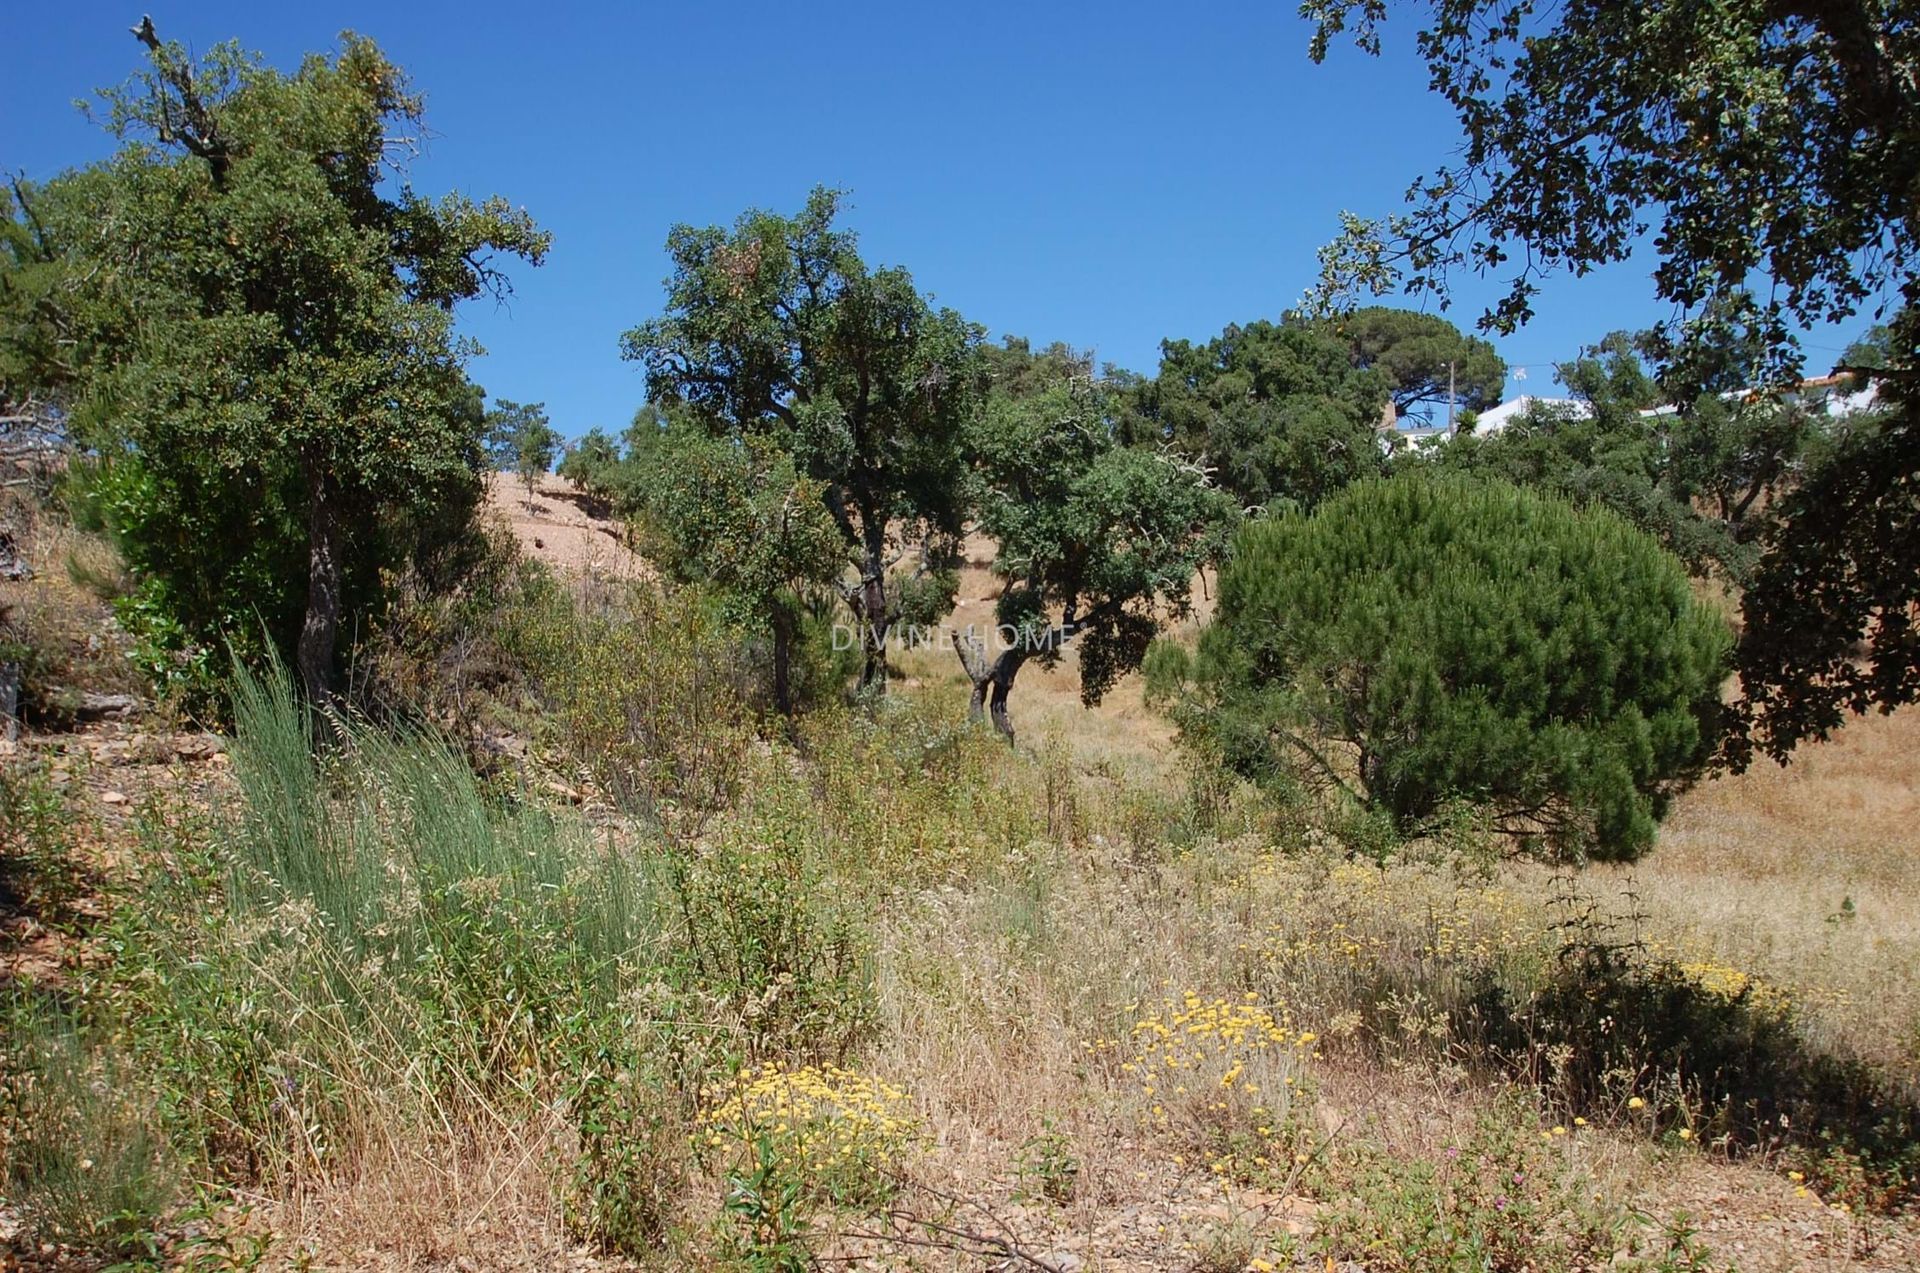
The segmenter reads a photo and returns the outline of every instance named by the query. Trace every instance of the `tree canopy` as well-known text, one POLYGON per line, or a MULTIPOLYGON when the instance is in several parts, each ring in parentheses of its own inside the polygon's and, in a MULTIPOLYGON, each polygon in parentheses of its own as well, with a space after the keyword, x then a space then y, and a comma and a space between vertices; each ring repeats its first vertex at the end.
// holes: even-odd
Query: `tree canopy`
POLYGON ((641 552, 673 580, 707 586, 719 599, 725 618, 737 629, 767 638, 772 702, 778 713, 791 716, 797 705, 793 672, 802 625, 812 602, 842 579, 850 551, 828 512, 820 483, 797 472, 792 456, 758 435, 737 442, 685 424, 667 429, 655 444, 632 447, 627 462, 624 505, 641 552))
POLYGON ((1717 467, 1729 456, 1700 454, 1695 439, 1727 418, 1731 408, 1710 397, 1680 413, 1652 411, 1661 395, 1635 351, 1633 339, 1616 332, 1558 372, 1578 405, 1537 402, 1497 432, 1484 435, 1470 432, 1401 459, 1400 465, 1488 477, 1547 491, 1578 505, 1603 505, 1657 538, 1697 576, 1716 571, 1738 582, 1752 566, 1752 552, 1740 543, 1728 521, 1695 507, 1696 488, 1719 488, 1736 480, 1717 467), (1689 439, 1684 478, 1676 460, 1675 435, 1689 439))
MULTIPOLYGON (((1797 374, 1792 328, 1850 317, 1892 288, 1920 300, 1913 270, 1920 160, 1909 143, 1920 120, 1920 30, 1891 3, 1841 5, 1805 0, 1674 6, 1625 6, 1586 0, 1548 7, 1531 0, 1433 0, 1415 40, 1437 92, 1455 110, 1467 139, 1459 159, 1411 187, 1408 213, 1383 220, 1355 220, 1325 258, 1331 290, 1369 290, 1397 283, 1445 301, 1460 268, 1507 273, 1506 293, 1484 316, 1488 327, 1510 332, 1526 320, 1544 276, 1626 259, 1657 226, 1655 293, 1694 314, 1721 300, 1720 321, 1754 321, 1784 378, 1797 374), (1729 191, 1761 215, 1729 216, 1729 191), (1763 294, 1741 292, 1751 277, 1772 281, 1763 294)), ((1304 0, 1300 11, 1318 25, 1310 54, 1319 61, 1343 32, 1377 53, 1388 6, 1381 0, 1304 0)))
POLYGON ((1191 588, 1198 569, 1218 554, 1235 509, 1210 483, 1201 467, 1170 449, 1124 445, 1114 428, 1115 389, 1093 371, 1090 358, 1057 344, 1034 356, 1024 341, 1012 340, 991 356, 998 375, 968 448, 976 466, 973 498, 977 528, 999 544, 993 570, 1004 580, 992 633, 955 632, 954 643, 974 688, 971 711, 988 713, 1003 735, 1014 736, 1008 700, 1019 670, 1029 660, 1051 666, 1071 641, 1078 655, 1082 702, 1096 704, 1119 678, 1136 668, 1163 621, 1189 613, 1191 588))
POLYGON ((294 655, 303 683, 317 698, 329 692, 342 607, 377 588, 379 569, 414 551, 436 526, 462 525, 478 494, 480 397, 462 370, 470 350, 453 337, 450 310, 460 300, 506 287, 495 255, 541 261, 549 236, 501 199, 425 198, 397 179, 423 123, 422 102, 373 42, 347 33, 334 57, 309 56, 294 74, 282 74, 226 44, 196 63, 145 22, 137 33, 149 51, 150 69, 104 97, 121 150, 107 163, 20 191, 15 210, 56 281, 22 284, 39 322, 8 321, 9 358, 32 360, 42 381, 60 386, 99 463, 94 491, 144 588, 131 614, 194 642, 246 641, 261 626, 294 655), (36 357, 32 343, 48 326, 59 333, 67 364, 36 357))
POLYGON ((767 437, 792 454, 797 470, 819 484, 828 513, 857 558, 858 578, 844 591, 866 650, 863 683, 883 682, 887 633, 901 615, 901 590, 888 575, 917 546, 921 563, 937 563, 956 541, 963 524, 964 432, 983 390, 982 329, 923 297, 903 268, 868 268, 852 233, 835 227, 841 196, 821 187, 793 217, 757 210, 744 213, 731 228, 677 226, 666 245, 673 262, 664 316, 631 329, 623 338, 623 354, 646 368, 649 398, 663 404, 682 404, 718 435, 767 437))
MULTIPOLYGON (((1742 764, 1757 750, 1783 760, 1802 739, 1825 737, 1851 714, 1920 700, 1920 425, 1916 423, 1916 383, 1903 377, 1882 383, 1885 410, 1866 415, 1824 440, 1798 479, 1784 489, 1772 511, 1767 546, 1742 599, 1744 630, 1737 658, 1745 699, 1730 757, 1742 764)), ((1908 309, 1883 338, 1900 367, 1919 367, 1920 314, 1908 309)))
POLYGON ((1377 433, 1388 397, 1382 373, 1356 365, 1347 343, 1321 326, 1291 318, 1278 324, 1264 320, 1230 327, 1204 345, 1182 340, 1163 341, 1160 372, 1138 388, 1138 416, 1123 427, 1130 440, 1166 440, 1185 455, 1212 468, 1218 484, 1248 508, 1279 501, 1311 506, 1359 478, 1380 473, 1384 461, 1377 433))
POLYGON ((1670 796, 1702 768, 1715 744, 1728 635, 1723 621, 1693 598, 1684 572, 1654 540, 1605 510, 1578 510, 1558 498, 1502 483, 1410 475, 1358 484, 1309 513, 1291 512, 1249 523, 1238 535, 1220 581, 1219 610, 1194 656, 1167 642, 1156 646, 1148 670, 1154 698, 1172 703, 1184 735, 1250 778, 1338 789, 1386 814, 1403 835, 1429 832, 1452 800, 1467 799, 1486 807, 1499 829, 1570 855, 1631 859, 1647 849, 1670 796))
POLYGON ((1481 411, 1498 405, 1504 396, 1507 366, 1489 341, 1462 332, 1443 316, 1387 306, 1367 306, 1339 316, 1330 323, 1331 332, 1348 343, 1355 366, 1378 371, 1398 415, 1445 409, 1450 397, 1459 411, 1481 411))
MULTIPOLYGON (((1459 273, 1505 275, 1505 294, 1481 316, 1482 327, 1509 333, 1529 318, 1543 277, 1558 271, 1577 275, 1650 247, 1655 295, 1680 311, 1659 333, 1664 380, 1675 402, 1712 390, 1725 363, 1697 355, 1703 347, 1745 346, 1739 376, 1767 392, 1793 388, 1803 363, 1796 330, 1920 303, 1920 26, 1902 4, 1779 0, 1679 5, 1432 0, 1415 41, 1435 89, 1455 111, 1466 138, 1458 159, 1411 185, 1406 213, 1377 219, 1346 214, 1341 235, 1323 251, 1317 306, 1336 307, 1398 287, 1447 302, 1459 273)), ((1742 764, 1756 747, 1782 757, 1800 740, 1824 736, 1850 709, 1891 708, 1920 696, 1919 646, 1907 636, 1920 600, 1920 550, 1889 534, 1910 524, 1920 468, 1920 434, 1909 420, 1920 364, 1910 339, 1869 368, 1898 416, 1830 457, 1783 501, 1760 542, 1760 564, 1744 599, 1740 662, 1745 701, 1729 758, 1742 764), (1853 647, 1864 640, 1867 665, 1853 667, 1853 647)), ((1303 0, 1300 11, 1318 25, 1310 55, 1319 61, 1343 33, 1378 53, 1388 7, 1382 0, 1303 0)))
POLYGON ((561 442, 560 434, 552 427, 542 403, 524 404, 498 398, 485 416, 487 446, 496 468, 514 472, 525 483, 529 504, 533 499, 537 479, 551 468, 561 442))

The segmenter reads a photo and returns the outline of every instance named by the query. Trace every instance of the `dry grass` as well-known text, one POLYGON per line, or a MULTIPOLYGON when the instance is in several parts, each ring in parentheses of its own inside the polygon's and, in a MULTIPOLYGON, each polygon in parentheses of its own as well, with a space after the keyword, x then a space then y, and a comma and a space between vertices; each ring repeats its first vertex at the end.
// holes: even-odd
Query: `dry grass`
POLYGON ((443 1136, 386 1142, 359 1155, 348 1170, 311 1180, 306 1186, 269 1201, 282 1257, 294 1260, 304 1250, 322 1266, 364 1269, 473 1268, 508 1269, 593 1268, 604 1263, 569 1234, 553 1196, 549 1160, 564 1148, 547 1127, 528 1125, 448 1142, 443 1136))
MULTIPOLYGON (((1920 708, 1856 719, 1827 742, 1803 746, 1785 767, 1762 760, 1745 774, 1716 776, 1679 799, 1652 854, 1635 867, 1590 867, 1581 885, 1605 909, 1656 942, 1691 959, 1721 961, 1802 993, 1818 1029, 1834 1042, 1920 1078, 1920 767, 1920 708)), ((1092 711, 1080 706, 1076 658, 1071 650, 1055 668, 1023 668, 1010 702, 1023 747, 1069 754, 1079 769, 1139 786, 1178 787, 1172 727, 1143 704, 1141 677, 1127 677, 1092 711)), ((972 543, 953 623, 988 623, 999 584, 990 572, 991 548, 972 543)), ((916 684, 964 687, 956 655, 938 649, 906 652, 899 662, 916 684)), ((1543 871, 1514 866, 1508 882, 1540 903, 1560 890, 1543 871)), ((1204 583, 1195 583, 1195 616, 1175 631, 1190 639, 1212 607, 1204 583)))
MULTIPOLYGON (((1071 653, 1056 669, 1025 668, 1011 703, 1022 738, 1017 754, 979 744, 955 761, 969 794, 953 803, 923 775, 889 784, 823 746, 807 775, 822 836, 826 888, 870 925, 877 1025, 857 1064, 910 1094, 928 1139, 901 1167, 900 1209, 996 1236, 1062 1266, 1120 1270, 1286 1267, 1288 1244, 1310 1235, 1353 1180, 1315 1173, 1352 1146, 1404 1163, 1442 1162, 1486 1116, 1512 1119, 1559 1184, 1598 1195, 1615 1214, 1691 1212, 1718 1255, 1747 1269, 1920 1268, 1920 1225, 1844 1215, 1798 1194, 1782 1163, 1680 1141, 1625 1104, 1581 1127, 1531 1089, 1504 1086, 1469 1061, 1450 995, 1481 971, 1522 986, 1550 960, 1565 881, 1513 864, 1489 880, 1443 867, 1356 868, 1333 852, 1279 853, 1245 807, 1212 824, 1196 818, 1168 724, 1144 708, 1137 676, 1085 710, 1071 653), (1249 1173, 1157 1118, 1123 1047, 1142 1019, 1187 996, 1249 1003, 1319 1037, 1299 1062, 1311 1090, 1298 1103, 1301 1154, 1249 1173), (1041 1151, 1075 1166, 1063 1200, 1036 1197, 1030 1166, 1041 1151)), ((1920 890, 1908 868, 1920 840, 1913 765, 1920 711, 1863 721, 1789 766, 1714 780, 1683 798, 1653 856, 1635 869, 1593 869, 1579 883, 1616 922, 1690 962, 1715 962, 1781 987, 1806 1014, 1816 1043, 1859 1052, 1897 1071, 1920 1054, 1920 890)), ((568 1151, 564 1129, 524 1105, 519 1119, 476 1118, 445 1134, 405 1136, 406 1118, 373 1119, 350 1160, 277 1193, 265 1206, 287 1259, 309 1248, 324 1267, 589 1268, 602 1258, 576 1245, 554 1203, 554 1169, 568 1151)), ((949 648, 902 654, 908 710, 947 720, 965 703, 959 661, 949 648)), ((979 1269, 981 1257, 844 1234, 829 1246, 878 1268, 979 1269)), ((956 625, 988 622, 995 586, 978 551, 964 575, 956 625)), ((717 1226, 720 1182, 703 1179, 685 1214, 694 1244, 717 1226)), ((771 769, 746 784, 748 802, 778 785, 771 769)), ((545 523, 515 526, 548 550, 545 523)), ((694 1267, 676 1253, 658 1267, 694 1267)))
MULTIPOLYGON (((1296 889, 1315 869, 1294 861, 1274 868, 1257 839, 1207 845, 1192 855, 1145 863, 1125 847, 1116 808, 1084 815, 1093 831, 1080 849, 1017 864, 1046 885, 1009 907, 1005 887, 943 894, 888 926, 882 954, 883 1070, 917 1089, 940 1136, 940 1171, 958 1179, 987 1177, 1048 1125, 1066 1129, 1087 1180, 1058 1228, 1093 1233, 1115 1208, 1158 1207, 1166 1224, 1223 1202, 1234 1190, 1194 1194, 1191 1176, 1162 1177, 1170 1150, 1152 1145, 1088 1071, 1076 1044, 1113 1028, 1126 1006, 1172 987, 1225 990, 1243 964, 1237 949, 1263 925, 1309 927, 1328 918, 1326 896, 1313 893, 1289 911, 1270 894, 1251 903, 1239 884, 1249 871, 1278 870, 1296 889)), ((1661 954, 1784 993, 1797 1007, 1810 1043, 1866 1058, 1920 1084, 1920 853, 1920 709, 1857 720, 1828 743, 1804 747, 1791 763, 1710 780, 1680 799, 1653 854, 1636 867, 1592 867, 1576 885, 1623 940, 1637 935, 1661 954)), ((1630 1125, 1585 1135, 1597 1189, 1655 1213, 1692 1212, 1710 1245, 1746 1268, 1906 1267, 1920 1257, 1912 1228, 1840 1215, 1799 1196, 1780 1168, 1652 1144, 1630 1125)), ((1125 679, 1097 709, 1082 708, 1072 654, 1055 669, 1024 668, 1011 701, 1023 753, 1072 769, 1088 806, 1122 789, 1181 799, 1170 728, 1143 705, 1139 677, 1125 679)), ((1321 1062, 1324 1118, 1415 1156, 1432 1154, 1490 1096, 1448 1068, 1444 1040, 1427 1063, 1390 1070, 1336 1054, 1321 1062)), ((1493 881, 1525 928, 1550 947, 1565 880, 1513 863, 1493 881)), ((1433 906, 1458 882, 1402 877, 1374 900, 1384 931, 1433 906)), ((898 661, 915 688, 954 697, 965 681, 950 650, 906 651, 898 661)), ((956 623, 987 622, 996 585, 978 555, 964 574, 956 623)), ((1335 1002, 1338 988, 1301 986, 1299 997, 1335 1002)))
POLYGON ((1827 743, 1804 746, 1785 767, 1762 761, 1744 775, 1716 777, 1682 798, 1664 828, 1656 851, 1633 872, 1617 868, 1595 872, 1595 879, 1620 888, 1634 878, 1651 930, 1808 993, 1816 1020, 1842 1043, 1920 1079, 1920 839, 1920 708, 1856 719, 1827 743))
MULTIPOLYGON (((1128 1039, 1131 1022, 1171 992, 1240 999, 1249 985, 1277 1015, 1289 1002, 1308 1015, 1299 1023, 1331 1034, 1326 1051, 1306 1064, 1316 1093, 1307 1138, 1333 1148, 1365 1143, 1400 1161, 1439 1161, 1501 1097, 1500 1089, 1455 1063, 1456 1045, 1443 1014, 1411 997, 1382 1005, 1375 1021, 1343 1023, 1333 1009, 1372 991, 1368 977, 1387 967, 1422 985, 1471 953, 1422 950, 1441 925, 1482 940, 1495 957, 1544 959, 1557 940, 1541 883, 1517 877, 1487 885, 1434 872, 1338 868, 1273 855, 1253 839, 1210 845, 1157 863, 1129 860, 1096 829, 1084 849, 1014 862, 998 880, 970 889, 932 889, 884 915, 878 972, 883 1025, 869 1057, 872 1068, 915 1094, 934 1137, 914 1176, 986 1203, 1037 1250, 1077 1251, 1107 1269, 1187 1268, 1216 1231, 1246 1221, 1258 1245, 1313 1226, 1316 1204, 1294 1201, 1284 1173, 1252 1182, 1214 1175, 1184 1137, 1157 1126, 1130 1079, 1087 1050, 1104 1039, 1128 1039), (1047 1134, 1062 1136, 1080 1174, 1067 1205, 1052 1208, 1026 1199, 1016 1165, 1047 1134), (1272 966, 1259 957, 1262 934, 1305 935, 1306 954, 1272 966), (1038 877, 1045 888, 1020 889, 1015 882, 1038 877), (1392 1044, 1372 1035, 1391 1026, 1392 1044)), ((1820 1267, 1906 1268, 1920 1253, 1913 1229, 1841 1214, 1797 1193, 1784 1168, 1650 1136, 1643 1116, 1620 1105, 1617 1115, 1553 1143, 1569 1177, 1616 1207, 1636 1207, 1657 1218, 1688 1211, 1713 1247, 1750 1270, 1820 1267)), ((1539 1135, 1571 1118, 1539 1109, 1539 1135)), ((1083 813, 1095 829, 1112 810, 1083 813)))
POLYGON ((21 556, 35 573, 30 580, 0 580, 0 614, 7 624, 0 637, 20 641, 32 651, 27 670, 29 696, 76 690, 108 693, 135 692, 142 688, 137 672, 127 660, 107 597, 124 589, 124 571, 112 547, 100 537, 78 531, 56 513, 33 504, 15 503, 0 512, 0 516, 13 532, 21 556))

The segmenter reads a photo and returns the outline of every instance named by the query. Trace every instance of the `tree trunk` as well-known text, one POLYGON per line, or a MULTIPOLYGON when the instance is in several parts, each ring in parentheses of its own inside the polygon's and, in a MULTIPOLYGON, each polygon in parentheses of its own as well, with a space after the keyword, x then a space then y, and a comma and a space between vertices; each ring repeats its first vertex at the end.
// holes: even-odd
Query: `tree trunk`
POLYGON ((309 592, 307 608, 296 651, 296 670, 309 702, 320 706, 332 700, 332 677, 341 601, 341 582, 337 540, 338 534, 337 511, 326 476, 317 463, 309 464, 309 592))
MULTIPOLYGON (((997 675, 991 683, 990 714, 995 729, 1004 736, 1010 747, 1015 743, 1015 733, 1008 708, 1007 701, 1019 665, 1016 661, 1001 675, 997 675)), ((1006 660, 1007 655, 1003 655, 997 664, 1006 660)))
POLYGON ((1015 741, 1015 734, 1007 703, 1018 670, 1028 657, 1029 651, 1018 646, 1009 647, 989 662, 983 644, 969 631, 964 634, 955 631, 952 641, 973 687, 969 709, 969 722, 975 722, 990 716, 995 729, 1005 737, 1010 745, 1015 741))
POLYGON ((881 692, 885 692, 887 669, 885 645, 889 628, 885 582, 885 542, 883 525, 876 534, 871 528, 867 533, 862 562, 863 577, 859 594, 861 599, 858 616, 864 659, 860 683, 862 689, 876 688, 881 692))
POLYGON ((968 716, 969 723, 977 723, 985 718, 990 671, 984 648, 970 627, 963 633, 959 631, 952 632, 951 639, 972 687, 968 716))
POLYGON ((772 607, 772 658, 773 696, 776 709, 783 717, 790 718, 794 715, 790 673, 793 642, 793 618, 787 606, 777 603, 772 607))
POLYGON ((22 682, 22 669, 18 663, 0 664, 0 737, 9 742, 16 741, 18 736, 19 699, 22 682))

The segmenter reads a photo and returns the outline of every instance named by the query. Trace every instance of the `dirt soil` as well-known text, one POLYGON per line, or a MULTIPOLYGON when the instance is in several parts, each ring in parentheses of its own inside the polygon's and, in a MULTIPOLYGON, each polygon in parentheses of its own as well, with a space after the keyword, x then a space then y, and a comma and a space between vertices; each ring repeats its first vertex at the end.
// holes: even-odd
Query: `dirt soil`
POLYGON ((651 577, 646 563, 626 545, 620 523, 605 509, 566 480, 549 474, 537 480, 531 499, 524 483, 512 473, 489 474, 487 500, 491 512, 508 526, 529 554, 561 571, 624 578, 651 577))

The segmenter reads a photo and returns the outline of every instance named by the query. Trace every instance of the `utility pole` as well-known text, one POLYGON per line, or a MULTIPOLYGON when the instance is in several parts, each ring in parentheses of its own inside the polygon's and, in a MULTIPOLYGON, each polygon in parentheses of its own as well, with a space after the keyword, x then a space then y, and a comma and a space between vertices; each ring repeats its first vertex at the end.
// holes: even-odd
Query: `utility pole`
POLYGON ((1449 382, 1447 432, 1451 436, 1455 431, 1455 395, 1456 389, 1455 360, 1449 359, 1449 382))

